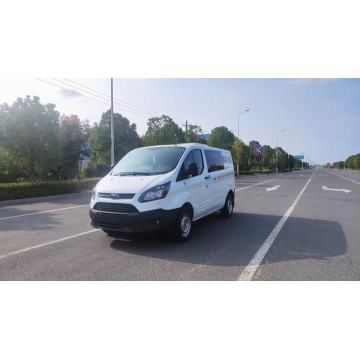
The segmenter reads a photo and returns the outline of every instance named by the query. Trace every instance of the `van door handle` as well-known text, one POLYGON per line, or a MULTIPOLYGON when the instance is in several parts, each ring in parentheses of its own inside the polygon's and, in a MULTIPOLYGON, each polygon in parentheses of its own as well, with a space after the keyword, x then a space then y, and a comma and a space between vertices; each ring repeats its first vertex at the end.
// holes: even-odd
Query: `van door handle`
POLYGON ((205 180, 210 179, 210 174, 206 176, 205 175, 205 180))

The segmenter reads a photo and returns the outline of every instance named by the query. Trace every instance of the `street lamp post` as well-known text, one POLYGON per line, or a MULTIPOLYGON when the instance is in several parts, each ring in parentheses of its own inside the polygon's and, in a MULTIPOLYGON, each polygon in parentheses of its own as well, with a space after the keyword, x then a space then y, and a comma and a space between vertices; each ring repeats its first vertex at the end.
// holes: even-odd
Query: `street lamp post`
POLYGON ((276 142, 275 155, 276 171, 277 174, 278 172, 278 154, 277 156, 278 152, 278 142, 279 136, 287 129, 281 129, 281 130, 278 134, 276 138, 276 142))
MULTIPOLYGON (((237 117, 238 129, 237 134, 238 140, 240 140, 239 133, 239 119, 241 115, 249 111, 250 109, 248 108, 238 114, 237 117)), ((240 163, 240 159, 238 159, 237 161, 236 168, 237 166, 236 173, 238 176, 239 174, 239 169, 240 163)))
POLYGON ((239 113, 237 117, 238 127, 238 139, 240 139, 239 136, 239 119, 241 115, 249 111, 250 109, 248 108, 246 109, 240 113, 239 113))

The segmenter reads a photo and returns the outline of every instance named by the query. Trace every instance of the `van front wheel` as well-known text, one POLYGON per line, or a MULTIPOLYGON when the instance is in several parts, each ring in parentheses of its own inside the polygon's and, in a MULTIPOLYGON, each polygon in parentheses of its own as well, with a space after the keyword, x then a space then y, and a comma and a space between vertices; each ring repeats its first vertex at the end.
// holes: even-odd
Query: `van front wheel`
POLYGON ((191 207, 185 207, 180 210, 176 222, 175 236, 175 240, 178 242, 184 242, 188 240, 190 238, 192 226, 192 212, 190 208, 191 207))
POLYGON ((229 217, 232 215, 234 206, 234 198, 232 193, 230 192, 229 192, 226 198, 224 206, 221 211, 222 215, 225 217, 229 217))

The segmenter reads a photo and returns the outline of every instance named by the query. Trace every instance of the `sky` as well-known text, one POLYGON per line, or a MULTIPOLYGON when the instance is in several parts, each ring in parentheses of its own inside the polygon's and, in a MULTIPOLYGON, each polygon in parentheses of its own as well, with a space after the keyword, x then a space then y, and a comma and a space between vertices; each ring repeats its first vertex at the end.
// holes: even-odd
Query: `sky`
MULTIPOLYGON (((237 135, 238 127, 237 122, 238 114, 247 108, 251 109, 239 117, 239 128, 240 138, 247 143, 252 140, 257 140, 263 145, 280 146, 292 154, 304 154, 307 162, 322 164, 345 159, 350 155, 360 152, 360 79, 196 79, 160 79, 114 79, 114 111, 119 112, 137 125, 139 135, 146 132, 148 118, 161 114, 169 115, 181 127, 187 119, 191 124, 201 125, 204 133, 210 133, 215 126, 226 126, 237 135)), ((43 103, 54 103, 61 114, 76 114, 82 119, 88 119, 91 123, 98 122, 102 113, 109 108, 110 79, 63 79, 7 79, 2 78, 0 82, 0 103, 6 102, 10 104, 18 97, 29 95, 37 95, 43 103), (93 95, 105 94, 102 98, 93 95)))

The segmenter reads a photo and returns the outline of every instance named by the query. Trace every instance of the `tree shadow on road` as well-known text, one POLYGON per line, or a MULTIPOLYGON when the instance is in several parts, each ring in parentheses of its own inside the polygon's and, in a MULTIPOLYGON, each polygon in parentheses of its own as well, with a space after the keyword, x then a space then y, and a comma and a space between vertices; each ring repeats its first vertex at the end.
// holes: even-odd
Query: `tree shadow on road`
MULTIPOLYGON (((217 266, 246 266, 271 232, 281 217, 279 216, 237 212, 229 219, 224 219, 217 214, 209 216, 194 223, 192 238, 188 242, 180 244, 174 243, 169 235, 163 234, 121 234, 114 236, 111 245, 113 249, 141 256, 194 264, 217 266)), ((344 254, 347 250, 347 244, 345 235, 339 223, 331 221, 291 217, 283 227, 266 258, 266 263, 312 259, 322 260, 344 254)))

